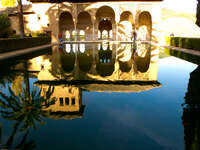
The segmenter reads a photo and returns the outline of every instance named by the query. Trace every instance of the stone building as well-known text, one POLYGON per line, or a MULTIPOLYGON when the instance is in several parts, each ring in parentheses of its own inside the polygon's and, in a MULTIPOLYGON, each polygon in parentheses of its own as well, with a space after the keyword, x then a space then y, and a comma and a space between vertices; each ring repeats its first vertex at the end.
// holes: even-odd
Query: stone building
POLYGON ((159 34, 160 28, 158 25, 160 22, 161 9, 160 5, 162 0, 136 1, 135 0, 129 1, 101 1, 103 0, 95 1, 62 1, 54 0, 50 1, 44 0, 30 0, 32 3, 32 7, 27 11, 34 12, 28 15, 24 15, 25 25, 25 32, 51 32, 52 37, 52 41, 58 41, 58 33, 62 34, 63 38, 67 40, 82 40, 91 41, 101 39, 107 39, 117 41, 127 41, 131 40, 133 32, 135 31, 139 32, 138 36, 142 39, 147 40, 154 40, 159 41, 160 36, 159 34))

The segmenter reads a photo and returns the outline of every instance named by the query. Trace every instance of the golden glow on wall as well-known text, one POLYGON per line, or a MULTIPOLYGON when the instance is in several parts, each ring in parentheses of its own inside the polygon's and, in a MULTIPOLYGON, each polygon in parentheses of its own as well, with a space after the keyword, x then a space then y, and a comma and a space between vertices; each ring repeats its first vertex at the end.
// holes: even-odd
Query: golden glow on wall
POLYGON ((32 32, 36 31, 40 31, 41 30, 41 26, 39 20, 38 22, 38 18, 37 15, 29 15, 27 21, 28 19, 28 24, 27 22, 26 26, 28 29, 29 30, 34 31, 32 32))
POLYGON ((147 40, 148 30, 147 31, 147 26, 143 25, 144 26, 140 26, 137 32, 137 39, 140 40, 147 40))
POLYGON ((52 5, 50 4, 34 4, 33 6, 32 4, 32 9, 35 13, 36 14, 28 15, 26 20, 28 20, 26 26, 29 29, 27 30, 34 31, 40 31, 44 28, 48 28, 49 22, 49 18, 47 12, 49 8, 52 5))
POLYGON ((119 32, 121 40, 128 41, 126 40, 131 40, 132 36, 132 24, 128 21, 121 21, 120 23, 118 32, 119 32))

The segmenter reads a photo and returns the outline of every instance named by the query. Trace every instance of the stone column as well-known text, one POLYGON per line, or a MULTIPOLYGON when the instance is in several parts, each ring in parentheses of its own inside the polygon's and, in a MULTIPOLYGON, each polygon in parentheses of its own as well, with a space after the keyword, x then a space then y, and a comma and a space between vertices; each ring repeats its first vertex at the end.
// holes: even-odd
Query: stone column
POLYGON ((116 33, 115 31, 116 37, 116 41, 118 41, 118 23, 116 21, 116 33))
POLYGON ((93 36, 92 38, 94 42, 95 40, 95 23, 93 21, 93 34, 92 32, 93 36))
POLYGON ((96 40, 95 33, 95 28, 96 18, 94 13, 92 17, 91 16, 92 28, 92 40, 95 41, 96 40))

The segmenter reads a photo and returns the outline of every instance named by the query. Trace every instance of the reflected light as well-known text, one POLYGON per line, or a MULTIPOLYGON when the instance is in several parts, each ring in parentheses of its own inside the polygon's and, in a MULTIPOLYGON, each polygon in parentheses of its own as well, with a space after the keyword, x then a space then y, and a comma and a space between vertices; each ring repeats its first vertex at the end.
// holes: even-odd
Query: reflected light
POLYGON ((65 47, 67 53, 70 53, 71 49, 71 45, 70 44, 66 44, 65 47))
POLYGON ((108 44, 106 43, 102 43, 102 46, 103 50, 107 50, 108 48, 108 44))
POLYGON ((98 50, 102 49, 101 48, 101 44, 99 42, 98 46, 98 50))
POLYGON ((76 53, 76 44, 73 44, 73 52, 76 53))
POLYGON ((83 53, 85 52, 85 44, 80 44, 80 52, 83 53))

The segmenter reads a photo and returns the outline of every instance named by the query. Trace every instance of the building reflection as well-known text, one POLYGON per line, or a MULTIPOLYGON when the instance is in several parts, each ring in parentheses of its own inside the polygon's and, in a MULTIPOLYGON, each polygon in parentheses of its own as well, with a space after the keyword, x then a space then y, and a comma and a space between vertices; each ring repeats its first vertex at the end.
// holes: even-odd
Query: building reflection
POLYGON ((188 90, 185 96, 185 101, 183 110, 183 114, 182 118, 184 129, 184 130, 185 150, 199 150, 200 148, 200 117, 199 119, 200 111, 200 92, 199 94, 200 88, 200 77, 199 79, 200 73, 200 66, 198 66, 190 75, 189 83, 188 86, 188 90))
MULTIPOLYGON (((54 91, 51 97, 55 97, 56 99, 56 100, 55 104, 52 105, 47 108, 44 108, 44 110, 49 112, 49 114, 48 118, 59 119, 67 119, 82 118, 85 106, 82 103, 82 92, 80 88, 72 86, 62 85, 58 85, 54 86, 54 91)), ((41 90, 44 92, 46 92, 47 91, 49 86, 47 85, 40 85, 41 90)))
MULTIPOLYGON (((66 50, 64 45, 63 47, 53 51, 52 56, 50 56, 51 62, 48 69, 44 69, 39 72, 38 79, 42 81, 49 80, 82 80, 115 81, 157 81, 157 72, 158 68, 157 61, 158 61, 159 49, 148 44, 143 42, 138 43, 136 51, 133 51, 133 47, 132 44, 121 44, 119 45, 108 42, 106 42, 97 45, 93 44, 86 44, 83 46, 86 50, 80 50, 80 44, 75 46, 75 52, 72 50, 66 50)), ((45 61, 47 66, 47 61, 45 61)))

